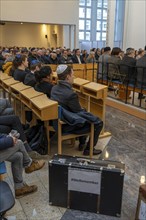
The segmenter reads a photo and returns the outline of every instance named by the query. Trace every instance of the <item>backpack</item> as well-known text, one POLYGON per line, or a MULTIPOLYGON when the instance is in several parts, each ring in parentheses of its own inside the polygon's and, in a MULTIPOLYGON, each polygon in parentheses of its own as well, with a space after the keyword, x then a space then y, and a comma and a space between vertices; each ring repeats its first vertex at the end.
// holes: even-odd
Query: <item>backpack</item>
POLYGON ((26 137, 28 142, 30 146, 33 151, 37 151, 40 154, 44 155, 48 153, 48 141, 46 133, 46 129, 45 129, 44 125, 43 125, 37 124, 39 125, 33 126, 27 130, 25 134, 26 134, 26 137))

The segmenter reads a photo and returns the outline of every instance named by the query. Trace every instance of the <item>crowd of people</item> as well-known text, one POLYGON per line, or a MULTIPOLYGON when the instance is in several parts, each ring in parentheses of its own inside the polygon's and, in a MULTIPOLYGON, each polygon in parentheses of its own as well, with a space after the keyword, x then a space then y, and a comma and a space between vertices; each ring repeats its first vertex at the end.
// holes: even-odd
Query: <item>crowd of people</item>
MULTIPOLYGON (((80 51, 80 49, 76 49, 72 51, 70 49, 62 48, 51 49, 39 48, 26 48, 12 47, 8 48, 4 47, 0 47, 0 69, 4 72, 10 75, 15 79, 27 85, 34 87, 34 89, 47 95, 47 97, 58 102, 66 111, 75 114, 79 117, 86 117, 86 110, 82 108, 79 102, 78 96, 72 88, 74 75, 72 67, 66 64, 79 63, 90 63, 94 62, 114 64, 120 64, 118 63, 129 65, 132 67, 139 66, 146 67, 146 45, 144 49, 140 49, 136 51, 132 48, 127 48, 127 49, 125 54, 120 48, 116 47, 113 48, 107 47, 100 49, 92 48, 88 54, 86 50, 80 51), (58 76, 58 84, 54 85, 52 81, 52 70, 50 66, 43 66, 43 64, 58 64, 56 72, 58 76)), ((39 156, 37 153, 32 151, 26 139, 22 125, 18 116, 14 115, 13 109, 6 99, 0 99, 0 162, 7 160, 11 162, 12 166, 12 172, 14 181, 15 193, 16 197, 21 197, 33 192, 37 191, 37 185, 29 186, 25 184, 22 174, 24 166, 26 173, 30 173, 43 167, 46 161, 42 160, 38 160, 37 156, 39 156)), ((93 155, 97 155, 101 153, 101 149, 95 149, 96 144, 103 126, 102 120, 92 114, 88 117, 94 121, 94 142, 93 155)), ((63 131, 66 132, 83 134, 90 131, 90 123, 86 122, 82 127, 73 126, 68 124, 63 125, 63 131)), ((83 151, 83 155, 89 155, 90 141, 86 142, 86 137, 82 136, 79 139, 79 143, 78 150, 83 151)), ((114 74, 115 68, 112 64, 109 68, 109 77, 116 79, 114 74)), ((99 64, 99 73, 104 71, 106 73, 108 67, 99 64)), ((146 80, 144 77, 144 85, 146 84, 146 80)))

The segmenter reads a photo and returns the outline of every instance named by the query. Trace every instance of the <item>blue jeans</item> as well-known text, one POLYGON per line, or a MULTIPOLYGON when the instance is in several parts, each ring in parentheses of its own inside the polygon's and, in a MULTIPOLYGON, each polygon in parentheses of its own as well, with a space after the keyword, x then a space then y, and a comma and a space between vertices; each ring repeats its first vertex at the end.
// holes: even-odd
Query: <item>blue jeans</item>
POLYGON ((11 167, 14 183, 14 188, 16 189, 20 188, 24 186, 23 175, 23 169, 24 167, 28 167, 31 164, 32 160, 29 156, 25 149, 23 142, 20 140, 18 140, 16 144, 12 147, 5 150, 1 150, 0 153, 0 161, 7 161, 11 162, 11 167))

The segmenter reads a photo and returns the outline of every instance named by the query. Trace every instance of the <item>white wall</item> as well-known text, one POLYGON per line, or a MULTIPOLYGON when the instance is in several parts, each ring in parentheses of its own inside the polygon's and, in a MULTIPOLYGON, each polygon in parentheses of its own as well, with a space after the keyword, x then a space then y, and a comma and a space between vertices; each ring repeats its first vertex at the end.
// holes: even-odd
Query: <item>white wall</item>
POLYGON ((78 0, 42 0, 38 1, 34 0, 1 0, 1 11, 0 9, 1 15, 0 13, 1 20, 8 21, 17 21, 28 22, 56 24, 75 24, 75 26, 78 22, 78 7, 79 5, 78 0))
POLYGON ((107 33, 107 38, 106 45, 111 47, 111 49, 114 45, 114 33, 115 19, 115 15, 116 1, 114 0, 109 0, 108 5, 108 18, 107 33))
MULTIPOLYGON (((4 46, 6 45, 11 45, 15 43, 17 38, 17 45, 25 45, 26 46, 32 44, 40 46, 40 45, 44 46, 48 45, 49 46, 64 46, 63 33, 65 37, 65 33, 62 27, 57 24, 77 26, 76 27, 75 37, 73 31, 73 35, 75 38, 75 43, 77 44, 72 46, 75 47, 78 45, 78 32, 79 10, 79 0, 42 0, 38 1, 34 0, 0 0, 0 20, 7 22, 5 26, 0 26, 0 44, 4 46), (42 27, 37 26, 33 32, 33 26, 29 27, 27 32, 20 27, 20 23, 16 26, 12 28, 12 24, 8 27, 7 21, 14 22, 22 22, 28 25, 29 24, 24 22, 36 23, 43 24, 54 24, 54 26, 48 26, 47 29, 49 37, 48 43, 46 37, 44 40, 44 36, 37 36, 42 27), (54 27, 56 32, 63 34, 57 35, 51 33, 54 32, 54 27), (35 40, 35 32, 37 35, 35 40), (11 37, 14 39, 9 39, 11 34, 11 37), (9 27, 9 32, 8 30, 9 27)), ((66 41, 68 45, 68 36, 66 36, 66 41)), ((25 26, 22 27, 25 29, 25 26)), ((72 39, 69 40, 72 41, 72 39)), ((72 33, 71 36, 72 38, 72 33)))
POLYGON ((146 0, 126 0, 125 21, 124 32, 124 36, 123 49, 125 49, 129 47, 134 47, 135 49, 144 48, 144 45, 146 45, 146 0))

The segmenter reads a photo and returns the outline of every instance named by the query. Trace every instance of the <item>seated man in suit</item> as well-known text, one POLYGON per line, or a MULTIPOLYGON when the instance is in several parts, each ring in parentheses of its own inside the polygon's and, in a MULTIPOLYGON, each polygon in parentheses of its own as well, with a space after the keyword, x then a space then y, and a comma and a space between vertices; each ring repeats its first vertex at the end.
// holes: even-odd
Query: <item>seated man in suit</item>
POLYGON ((82 64, 80 63, 85 63, 81 54, 80 50, 78 48, 77 50, 76 48, 75 53, 72 57, 72 62, 75 63, 82 64))
MULTIPOLYGON (((60 65, 57 67, 58 83, 58 84, 53 87, 51 91, 51 99, 58 101, 59 105, 60 105, 65 109, 73 113, 79 114, 79 113, 84 111, 82 107, 81 107, 78 99, 78 95, 76 94, 72 88, 73 79, 74 77, 73 73, 73 69, 69 66, 65 65, 60 65)), ((86 123, 83 127, 77 129, 77 127, 66 124, 64 125, 63 130, 70 133, 74 133, 79 134, 86 133, 90 131, 90 123, 86 123)), ((95 117, 96 119, 94 123, 94 146, 95 146, 98 140, 98 138, 103 126, 103 122, 98 118, 97 118, 91 114, 91 116, 95 117)), ((79 150, 83 150, 85 143, 86 139, 83 136, 79 138, 80 145, 79 143, 79 150)), ((90 144, 89 140, 83 152, 84 155, 89 155, 90 144)), ((94 147, 93 154, 94 155, 101 154, 101 150, 96 150, 94 147)))
POLYGON ((40 169, 45 165, 45 161, 43 160, 37 160, 33 161, 29 156, 25 149, 23 142, 10 134, 11 135, 8 135, 0 134, 0 162, 4 161, 8 161, 11 162, 12 171, 13 179, 14 183, 15 193, 16 198, 19 198, 37 191, 37 186, 35 185, 31 185, 29 186, 24 182, 23 177, 23 168, 25 168, 25 172, 28 173, 30 173, 40 169))

